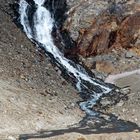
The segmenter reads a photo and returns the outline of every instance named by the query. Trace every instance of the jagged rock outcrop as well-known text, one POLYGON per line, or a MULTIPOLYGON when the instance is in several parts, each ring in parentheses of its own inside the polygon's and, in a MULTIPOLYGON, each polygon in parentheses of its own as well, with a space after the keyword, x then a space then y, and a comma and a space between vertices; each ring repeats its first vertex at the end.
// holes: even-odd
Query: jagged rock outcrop
POLYGON ((138 43, 140 40, 140 12, 138 12, 134 14, 129 16, 125 19, 124 19, 119 28, 117 32, 117 36, 115 44, 119 44, 117 43, 121 44, 119 45, 125 48, 132 47, 140 47, 140 44, 138 43))
POLYGON ((68 12, 68 17, 65 23, 65 24, 64 28, 68 30, 70 32, 71 36, 76 42, 76 48, 69 52, 72 54, 78 54, 83 56, 86 57, 93 55, 101 54, 102 53, 107 52, 112 48, 118 48, 122 47, 126 48, 135 47, 139 47, 140 37, 140 1, 138 0, 106 0, 108 1, 100 0, 79 0, 75 1, 71 0, 67 0, 70 9, 68 12))

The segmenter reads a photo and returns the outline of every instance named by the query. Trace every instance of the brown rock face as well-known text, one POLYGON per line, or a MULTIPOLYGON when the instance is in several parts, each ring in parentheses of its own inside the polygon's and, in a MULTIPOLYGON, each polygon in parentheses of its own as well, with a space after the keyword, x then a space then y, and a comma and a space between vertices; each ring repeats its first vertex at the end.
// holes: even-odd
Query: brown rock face
POLYGON ((119 29, 117 33, 117 36, 116 43, 120 43, 121 46, 125 48, 131 47, 135 46, 135 43, 138 42, 136 41, 140 39, 140 12, 138 12, 126 18, 121 24, 119 29))
POLYGON ((81 55, 85 57, 88 57, 92 55, 95 55, 107 52, 113 48, 122 48, 139 47, 140 41, 140 5, 139 1, 134 0, 124 1, 117 0, 115 1, 106 1, 106 2, 102 0, 97 1, 95 0, 94 3, 89 0, 85 1, 79 0, 79 4, 77 0, 77 5, 78 5, 69 19, 69 24, 66 24, 65 28, 66 28, 70 31, 72 38, 76 41, 77 45, 77 47, 70 53, 75 53, 81 55), (73 17, 79 20, 77 21, 76 22, 73 18, 73 17), (85 6, 87 6, 86 8, 85 10, 85 6), (81 10, 83 7, 83 11, 81 10), (97 9, 98 6, 98 11, 97 9))
POLYGON ((115 17, 111 16, 109 16, 104 14, 100 16, 95 20, 89 29, 85 30, 84 32, 78 40, 77 46, 78 52, 81 55, 87 57, 87 56, 99 54, 104 52, 108 49, 109 49, 111 45, 112 45, 115 40, 116 36, 117 22, 116 24, 117 20, 115 17), (101 20, 102 19, 104 20, 101 20))
POLYGON ((100 62, 96 62, 96 70, 100 72, 103 72, 109 74, 113 72, 115 72, 115 68, 114 67, 111 63, 103 61, 98 61, 100 62))

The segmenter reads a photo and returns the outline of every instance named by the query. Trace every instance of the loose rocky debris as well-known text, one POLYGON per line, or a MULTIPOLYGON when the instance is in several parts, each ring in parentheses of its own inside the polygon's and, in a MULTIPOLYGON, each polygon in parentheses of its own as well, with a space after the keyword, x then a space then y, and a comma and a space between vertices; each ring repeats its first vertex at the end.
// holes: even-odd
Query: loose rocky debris
MULTIPOLYGON (((1 80, 0 81, 0 105, 0 115, 1 119, 0 138, 5 139, 13 140, 23 135, 33 133, 36 137, 39 130, 39 135, 46 135, 46 133, 53 134, 53 138, 42 138, 45 139, 86 139, 90 140, 97 139, 103 139, 108 140, 113 138, 113 140, 121 139, 126 140, 130 139, 139 140, 139 134, 135 123, 139 124, 140 120, 139 115, 140 110, 139 97, 139 91, 132 92, 128 94, 129 100, 121 102, 114 107, 107 109, 105 113, 113 112, 117 116, 124 122, 127 122, 124 120, 129 120, 133 127, 130 131, 136 131, 131 133, 119 133, 117 129, 112 129, 106 133, 110 133, 115 132, 112 134, 106 134, 92 135, 96 132, 91 127, 95 126, 92 119, 84 122, 91 128, 87 129, 81 128, 77 130, 75 129, 72 131, 69 125, 72 125, 82 120, 84 115, 80 110, 76 102, 81 100, 74 89, 61 76, 61 72, 54 66, 50 63, 50 59, 44 55, 42 51, 36 49, 34 45, 30 43, 20 30, 19 31, 7 13, 1 10, 0 15, 0 73, 1 80), (58 134, 62 134, 62 136, 58 136, 58 134), (77 132, 76 134, 72 132, 77 132)), ((78 53, 80 54, 81 46, 85 47, 86 53, 83 51, 82 56, 79 56, 81 63, 85 64, 90 69, 101 79, 105 79, 108 75, 135 69, 140 68, 140 56, 138 35, 134 36, 131 34, 132 39, 131 42, 128 41, 127 31, 130 31, 130 27, 134 26, 135 21, 139 21, 135 15, 138 11, 139 6, 137 1, 135 5, 133 2, 131 6, 132 0, 126 2, 124 1, 117 1, 118 5, 114 4, 110 1, 95 0, 95 2, 92 0, 85 1, 81 0, 68 0, 68 5, 72 8, 69 12, 70 16, 66 22, 65 28, 69 30, 74 41, 77 41, 78 53), (95 41, 94 47, 88 50, 87 48, 92 40, 95 41), (125 48, 129 46, 127 50, 116 46, 116 40, 125 48), (120 41, 123 35, 119 29, 126 31, 125 39, 120 41), (123 25, 127 24, 132 20, 133 20, 132 24, 124 29, 123 25), (126 8, 126 12, 122 12, 127 4, 131 8, 126 8), (98 51, 98 54, 103 53, 105 50, 106 54, 94 56, 98 51), (106 47, 109 48, 110 52, 106 51, 106 47), (93 35, 92 32, 94 32, 94 39, 92 39, 93 35), (91 56, 87 58, 83 58, 86 56, 91 56), (84 41, 85 38, 90 40, 84 41), (118 33, 121 37, 117 37, 118 33), (126 45, 131 43, 133 45, 126 45), (96 29, 97 27, 100 32, 96 29), (103 44, 107 45, 104 47, 103 44), (115 44, 114 49, 112 49, 115 44)), ((1 5, 10 4, 7 2, 13 2, 13 0, 1 0, 1 5)), ((98 133, 105 133, 99 129, 98 133)), ((137 26, 133 31, 137 31, 137 26)), ((2 7, 7 10, 10 8, 2 7)), ((105 118, 108 119, 107 114, 105 118)), ((8 13, 12 13, 10 10, 8 13)))

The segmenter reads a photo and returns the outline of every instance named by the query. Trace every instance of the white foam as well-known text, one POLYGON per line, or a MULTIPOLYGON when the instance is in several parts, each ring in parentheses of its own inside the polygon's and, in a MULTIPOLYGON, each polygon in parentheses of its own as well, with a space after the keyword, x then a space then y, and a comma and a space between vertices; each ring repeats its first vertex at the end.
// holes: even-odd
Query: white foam
POLYGON ((28 6, 28 3, 24 0, 20 0, 19 5, 20 20, 21 23, 28 38, 31 39, 32 37, 32 36, 31 27, 30 29, 28 18, 26 14, 26 10, 28 6), (26 25, 25 23, 26 21, 26 25))
MULTIPOLYGON (((93 90, 93 98, 88 101, 88 105, 90 101, 90 105, 93 106, 96 102, 103 94, 104 93, 109 93, 112 89, 105 85, 103 85, 99 84, 98 80, 90 77, 87 73, 79 70, 71 65, 70 60, 66 59, 64 56, 58 49, 54 44, 53 41, 51 34, 54 25, 54 21, 51 17, 51 13, 44 7, 43 6, 44 0, 34 0, 34 1, 38 6, 33 18, 34 26, 35 27, 30 27, 27 13, 28 7, 29 6, 28 3, 24 0, 20 0, 20 4, 19 2, 20 7, 19 11, 20 15, 20 21, 23 26, 24 30, 28 37, 28 38, 32 40, 32 39, 35 40, 43 45, 46 51, 52 54, 56 61, 60 63, 66 69, 68 73, 72 73, 76 78, 77 79, 77 83, 76 86, 79 91, 81 91, 81 82, 82 80, 87 81, 92 84, 101 88, 103 92, 99 93, 95 93, 93 90), (32 28, 33 28, 33 30, 31 29, 32 28)), ((85 108, 86 108, 85 101, 84 103, 80 105, 83 107, 83 110, 89 112, 88 108, 87 111, 85 108)), ((78 68, 78 65, 77 66, 78 68)))
POLYGON ((44 4, 45 0, 34 0, 34 1, 38 6, 42 6, 44 4))

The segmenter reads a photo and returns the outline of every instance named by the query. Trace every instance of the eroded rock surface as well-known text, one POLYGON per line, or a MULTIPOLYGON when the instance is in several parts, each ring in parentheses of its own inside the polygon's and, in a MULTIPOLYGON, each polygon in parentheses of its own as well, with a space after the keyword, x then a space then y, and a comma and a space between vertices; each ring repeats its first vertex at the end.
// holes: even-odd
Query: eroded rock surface
MULTIPOLYGON (((45 134, 48 134, 48 130, 53 129, 55 131, 49 131, 58 134, 62 134, 61 128, 65 128, 68 134, 68 125, 76 123, 85 115, 80 111, 76 102, 80 100, 74 89, 61 77, 61 73, 58 68, 57 68, 50 63, 50 59, 47 57, 33 45, 13 23, 8 14, 12 13, 12 11, 6 11, 9 9, 8 4, 15 0, 0 0, 2 8, 0 12, 0 66, 0 77, 1 75, 0 84, 0 114, 1 118, 0 139, 14 139, 14 135, 18 135, 26 133, 32 133, 36 134, 40 131, 45 134)), ((93 33, 97 34, 100 34, 94 38, 95 43, 93 51, 85 53, 83 50, 84 56, 95 55, 98 48, 98 42, 100 45, 100 49, 98 53, 104 52, 110 43, 108 37, 112 37, 112 31, 114 36, 120 33, 123 26, 118 26, 129 22, 131 17, 133 18, 136 12, 134 11, 130 17, 131 9, 123 13, 124 20, 119 14, 119 11, 123 11, 125 9, 117 7, 117 12, 110 8, 111 12, 116 13, 112 15, 108 15, 109 11, 108 10, 111 1, 96 0, 89 0, 85 1, 79 0, 69 0, 68 3, 70 7, 76 7, 70 10, 70 16, 65 25, 70 32, 74 40, 78 42, 80 49, 76 49, 80 52, 81 46, 83 46, 87 49, 89 44, 92 39, 93 33), (107 45, 102 49, 103 44, 107 45), (98 27, 96 23, 100 23, 98 27), (86 46, 82 43, 88 44, 86 46), (98 28, 100 32, 98 33, 98 28)), ((122 52, 117 54, 115 49, 110 55, 99 55, 93 58, 92 56, 87 59, 82 58, 83 62, 98 76, 103 79, 104 77, 103 73, 107 74, 117 72, 124 71, 140 67, 140 59, 136 54, 140 54, 139 47, 131 49, 132 54, 125 50, 118 50, 122 52)), ((111 113, 114 112, 122 118, 139 124, 140 120, 139 113, 140 106, 139 101, 139 93, 138 92, 131 94, 130 99, 126 103, 119 104, 116 108, 112 109, 111 113), (133 107, 136 109, 132 111, 133 107)), ((78 128, 78 134, 73 134, 71 129, 68 135, 57 136, 52 138, 42 138, 45 139, 95 139, 123 139, 139 139, 139 133, 135 132, 129 133, 108 134, 92 135, 94 132, 90 130, 83 130, 85 132, 81 136, 78 128)), ((114 41, 114 37, 111 42, 113 47, 117 39, 118 44, 123 44, 117 37, 114 41)), ((139 40, 133 43, 139 45, 139 40)), ((116 1, 118 3, 126 1, 116 1)), ((135 1, 127 1, 129 3, 135 1)), ((138 7, 137 3, 134 7, 138 7)), ((125 30, 129 30, 127 26, 125 30)), ((137 29, 133 30, 137 32, 137 29)))
POLYGON ((105 0, 107 1, 101 0, 79 0, 77 1, 67 0, 70 9, 68 12, 68 18, 65 24, 64 28, 68 29, 70 33, 72 38, 76 41, 77 45, 77 46, 72 53, 77 53, 85 57, 89 57, 88 56, 100 54, 108 51, 112 49, 109 48, 118 48, 122 47, 126 48, 135 47, 139 47, 140 33, 140 1, 136 0, 105 0))

